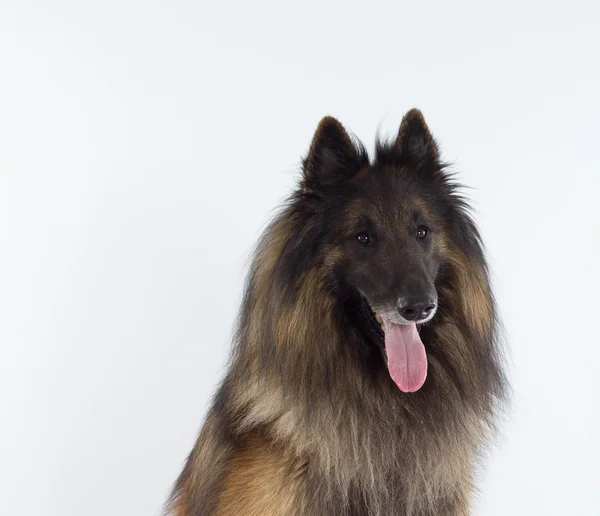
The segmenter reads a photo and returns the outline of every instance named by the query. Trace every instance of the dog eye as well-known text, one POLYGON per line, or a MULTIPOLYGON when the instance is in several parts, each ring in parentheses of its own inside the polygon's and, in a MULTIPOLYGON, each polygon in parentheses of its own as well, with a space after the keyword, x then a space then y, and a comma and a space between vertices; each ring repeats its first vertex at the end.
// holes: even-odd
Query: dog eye
POLYGON ((418 226, 417 230, 416 231, 416 237, 419 239, 423 239, 427 236, 428 232, 428 229, 424 226, 418 226))
POLYGON ((362 233, 358 233, 356 237, 359 243, 363 245, 367 245, 372 242, 368 234, 364 232, 360 232, 362 233))

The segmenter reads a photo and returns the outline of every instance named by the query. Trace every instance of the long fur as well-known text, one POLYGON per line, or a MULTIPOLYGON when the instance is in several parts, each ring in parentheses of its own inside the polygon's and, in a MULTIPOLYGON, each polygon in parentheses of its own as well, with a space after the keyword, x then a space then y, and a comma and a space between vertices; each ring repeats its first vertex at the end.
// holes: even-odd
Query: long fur
MULTIPOLYGON (((401 394, 389 378, 376 349, 365 344, 365 336, 350 320, 352 310, 362 310, 341 289, 332 273, 337 253, 326 245, 328 228, 323 217, 323 191, 313 187, 306 175, 311 155, 304 162, 305 180, 261 238, 250 271, 240 315, 230 367, 211 408, 197 442, 174 489, 166 511, 174 516, 243 515, 465 515, 469 513, 474 468, 494 432, 497 409, 503 404, 506 392, 498 334, 496 312, 480 237, 458 188, 441 164, 435 171, 446 220, 443 244, 446 264, 436 284, 440 307, 433 321, 420 331, 428 352, 429 372, 425 385, 417 393, 401 394)), ((397 160, 398 146, 380 142, 372 165, 362 147, 354 144, 356 167, 385 166, 397 160)), ((331 188, 326 195, 337 195, 331 188)))

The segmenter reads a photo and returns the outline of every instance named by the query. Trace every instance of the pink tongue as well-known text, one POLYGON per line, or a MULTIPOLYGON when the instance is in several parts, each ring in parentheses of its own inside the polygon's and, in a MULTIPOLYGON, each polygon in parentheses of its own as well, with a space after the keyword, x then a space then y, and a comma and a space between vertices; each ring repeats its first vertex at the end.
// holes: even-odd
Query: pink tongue
POLYGON ((398 325, 383 319, 383 328, 385 335, 385 346, 388 359, 388 368, 391 377, 401 391, 406 392, 414 392, 421 388, 425 381, 427 373, 427 360, 425 348, 420 338, 415 323, 398 325))

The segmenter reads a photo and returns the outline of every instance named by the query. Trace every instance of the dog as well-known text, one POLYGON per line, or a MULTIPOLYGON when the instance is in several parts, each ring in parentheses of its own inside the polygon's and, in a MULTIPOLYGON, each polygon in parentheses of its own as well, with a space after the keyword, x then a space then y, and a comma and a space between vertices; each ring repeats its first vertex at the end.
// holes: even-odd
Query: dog
POLYGON ((440 158, 438 147, 419 109, 404 114, 396 139, 378 140, 372 161, 361 143, 333 117, 322 118, 303 163, 300 184, 260 239, 248 277, 237 328, 231 362, 194 447, 167 503, 167 514, 174 516, 298 516, 469 515, 476 467, 495 434, 498 418, 508 398, 498 320, 481 238, 461 189, 440 158))

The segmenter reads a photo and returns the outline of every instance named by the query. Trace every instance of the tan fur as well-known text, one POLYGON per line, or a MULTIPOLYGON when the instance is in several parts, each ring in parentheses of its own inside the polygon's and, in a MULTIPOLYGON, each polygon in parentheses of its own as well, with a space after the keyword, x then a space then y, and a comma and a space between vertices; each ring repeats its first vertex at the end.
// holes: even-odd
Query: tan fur
POLYGON ((460 300, 463 306, 464 313, 466 314, 474 328, 478 331, 483 334, 489 330, 489 325, 493 322, 492 317, 492 299, 488 288, 486 288, 485 272, 479 264, 470 263, 468 259, 461 253, 455 250, 449 253, 449 260, 453 262, 455 268, 456 292, 460 294, 460 300))
POLYGON ((288 458, 282 448, 275 446, 262 437, 250 434, 241 443, 239 449, 234 451, 229 461, 226 475, 215 512, 215 516, 243 515, 248 516, 277 516, 302 514, 298 498, 299 488, 299 474, 302 470, 302 464, 292 458, 288 458))

